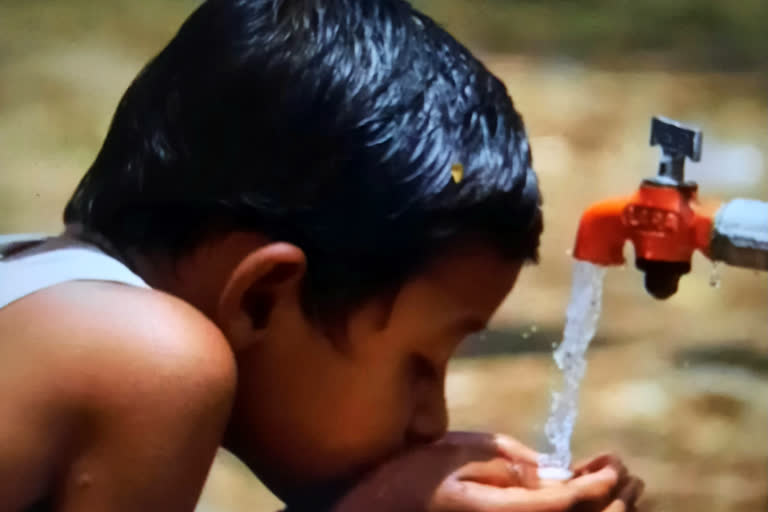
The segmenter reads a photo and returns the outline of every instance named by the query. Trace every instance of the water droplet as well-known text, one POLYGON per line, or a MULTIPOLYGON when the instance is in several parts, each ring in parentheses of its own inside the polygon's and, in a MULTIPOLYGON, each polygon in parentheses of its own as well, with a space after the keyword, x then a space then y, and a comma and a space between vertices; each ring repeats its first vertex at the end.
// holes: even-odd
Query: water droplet
POLYGON ((721 263, 719 262, 714 262, 712 266, 712 270, 711 270, 709 278, 709 285, 714 288, 720 288, 721 282, 721 271, 720 273, 721 263))
POLYGON ((572 257, 573 253, 573 249, 567 249, 565 252, 566 255, 570 257, 572 257))
POLYGON ((528 332, 523 332, 521 335, 523 339, 528 339, 530 337, 530 333, 528 332))
POLYGON ((532 325, 530 329, 531 333, 536 333, 538 331, 538 327, 536 325, 532 325))

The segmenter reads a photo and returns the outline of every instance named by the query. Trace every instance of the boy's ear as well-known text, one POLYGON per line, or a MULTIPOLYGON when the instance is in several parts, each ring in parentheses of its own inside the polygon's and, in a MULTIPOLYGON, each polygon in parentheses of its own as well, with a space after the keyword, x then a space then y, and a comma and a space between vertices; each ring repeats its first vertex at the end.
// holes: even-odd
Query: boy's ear
POLYGON ((232 271, 222 289, 218 304, 216 322, 229 340, 235 350, 242 349, 264 337, 270 318, 278 304, 294 303, 299 304, 301 293, 301 283, 306 271, 306 259, 302 250, 294 245, 280 242, 262 246, 247 255, 232 271))

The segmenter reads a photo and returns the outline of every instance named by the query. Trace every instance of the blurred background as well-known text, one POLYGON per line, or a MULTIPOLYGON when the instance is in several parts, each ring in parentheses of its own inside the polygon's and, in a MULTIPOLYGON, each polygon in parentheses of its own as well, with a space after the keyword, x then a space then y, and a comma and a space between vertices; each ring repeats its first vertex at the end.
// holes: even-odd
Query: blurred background
MULTIPOLYGON (((545 229, 540 266, 526 269, 517 287, 496 315, 490 333, 467 342, 451 369, 447 387, 453 429, 503 430, 541 449, 550 393, 557 376, 551 363, 551 346, 559 341, 570 291, 571 250, 579 215, 593 201, 633 192, 642 178, 655 174, 659 151, 648 146, 650 118, 656 113, 699 126, 704 132, 703 161, 687 165, 687 176, 699 182, 701 196, 768 198, 768 38, 765 31, 768 3, 764 0, 642 0, 421 0, 413 2, 475 51, 504 82, 526 122, 545 199, 545 229)), ((768 506, 768 280, 763 273, 713 265, 697 254, 676 295, 663 303, 648 297, 628 245, 628 266, 608 271, 600 330, 590 350, 573 447, 577 459, 604 450, 618 451, 647 484, 643 511, 763 512, 768 506)), ((119 97, 142 65, 164 45, 198 2, 194 0, 110 0, 0 0, 0 232, 59 232, 62 207, 98 150, 119 97)), ((276 510, 281 505, 235 460, 223 451, 217 458, 198 512, 276 510)))

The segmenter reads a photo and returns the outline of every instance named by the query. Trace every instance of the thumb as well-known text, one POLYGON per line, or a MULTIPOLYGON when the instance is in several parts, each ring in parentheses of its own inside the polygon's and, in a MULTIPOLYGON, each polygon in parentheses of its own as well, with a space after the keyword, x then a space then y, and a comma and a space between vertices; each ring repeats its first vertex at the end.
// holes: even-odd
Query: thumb
POLYGON ((479 451, 484 451, 490 454, 501 456, 513 460, 519 460, 534 464, 538 463, 539 454, 535 451, 513 437, 502 434, 493 434, 478 432, 450 431, 435 444, 444 444, 462 447, 479 451))
POLYGON ((539 453, 532 449, 513 437, 501 434, 496 434, 494 437, 494 442, 503 455, 511 459, 527 462, 534 465, 538 465, 539 453))

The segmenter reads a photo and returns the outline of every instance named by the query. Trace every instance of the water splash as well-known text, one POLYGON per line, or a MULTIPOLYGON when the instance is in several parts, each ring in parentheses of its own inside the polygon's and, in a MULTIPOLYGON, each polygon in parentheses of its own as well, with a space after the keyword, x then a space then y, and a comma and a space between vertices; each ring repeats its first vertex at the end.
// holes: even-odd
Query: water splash
POLYGON ((709 285, 714 288, 720 288, 721 282, 721 262, 713 262, 713 263, 709 278, 709 285))
POLYGON ((570 302, 567 310, 563 340, 554 352, 554 359, 562 375, 562 384, 559 391, 553 392, 549 418, 545 426, 545 434, 553 451, 542 455, 539 461, 540 475, 548 475, 559 470, 567 472, 571 462, 570 442, 577 414, 579 386, 586 369, 586 351, 596 331, 601 311, 603 283, 606 269, 588 262, 576 261, 573 268, 573 278, 570 302))

